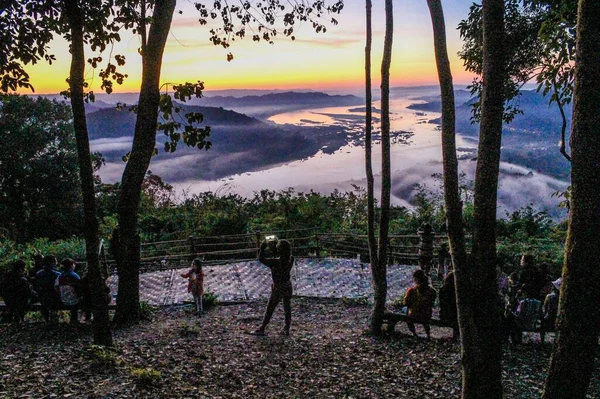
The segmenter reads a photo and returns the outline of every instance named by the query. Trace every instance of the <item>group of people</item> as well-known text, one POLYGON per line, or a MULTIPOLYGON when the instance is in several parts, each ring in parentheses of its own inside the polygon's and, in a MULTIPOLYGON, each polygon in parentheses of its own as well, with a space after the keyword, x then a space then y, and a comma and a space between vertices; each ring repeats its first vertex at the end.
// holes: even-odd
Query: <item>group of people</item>
POLYGON ((558 311, 559 295, 562 279, 551 280, 548 276, 548 266, 543 263, 536 265, 532 255, 522 255, 520 262, 519 269, 511 274, 508 278, 504 277, 499 278, 499 288, 505 309, 504 317, 507 334, 513 343, 522 343, 522 330, 534 330, 537 326, 537 321, 541 319, 540 331, 541 341, 544 342, 546 333, 554 330, 558 311))
MULTIPOLYGON (((558 311, 559 295, 562 278, 553 280, 548 277, 546 264, 535 265, 533 255, 522 255, 518 271, 514 272, 507 278, 499 268, 498 273, 498 291, 501 305, 504 309, 503 318, 504 331, 513 343, 522 343, 522 331, 533 331, 538 329, 538 320, 541 321, 539 328, 542 343, 544 342, 546 333, 554 330, 558 311)), ((432 311, 438 292, 430 286, 428 277, 423 270, 419 269, 413 273, 414 285, 407 290, 403 301, 404 309, 407 315, 407 325, 412 334, 416 336, 415 323, 423 325, 427 338, 431 337, 429 323, 432 316, 432 311)), ((458 317, 456 301, 454 272, 450 270, 445 276, 439 291, 440 320, 452 327, 454 340, 458 337, 458 317)), ((440 273, 446 266, 441 260, 447 257, 440 256, 440 273)))
POLYGON ((39 301, 43 318, 47 322, 57 321, 57 309, 69 309, 71 323, 78 323, 78 309, 84 310, 86 319, 91 319, 89 285, 87 277, 82 278, 75 272, 76 264, 71 258, 64 259, 61 263, 62 272, 57 270, 57 258, 52 255, 43 256, 37 254, 34 258, 34 268, 31 273, 26 274, 26 263, 22 260, 15 261, 10 270, 0 282, 0 295, 4 300, 7 310, 5 317, 6 321, 22 322, 29 305, 39 301))

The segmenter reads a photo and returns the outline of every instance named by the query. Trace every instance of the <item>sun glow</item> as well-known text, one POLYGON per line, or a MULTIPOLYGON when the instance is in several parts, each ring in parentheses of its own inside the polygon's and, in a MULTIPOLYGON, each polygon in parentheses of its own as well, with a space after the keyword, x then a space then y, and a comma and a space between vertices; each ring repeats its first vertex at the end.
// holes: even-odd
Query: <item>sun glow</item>
MULTIPOLYGON (((309 26, 302 26, 295 41, 279 35, 274 45, 252 42, 250 38, 235 42, 229 50, 210 44, 208 29, 199 25, 196 19, 189 16, 188 3, 181 5, 187 10, 183 15, 175 17, 163 59, 162 72, 162 83, 179 83, 187 81, 204 81, 207 90, 230 89, 289 89, 296 88, 334 90, 349 88, 360 89, 364 84, 364 5, 349 1, 339 19, 339 25, 330 27, 326 34, 315 34, 309 26), (233 62, 226 62, 226 56, 230 50, 234 56, 233 62)), ((437 79, 428 11, 424 5, 412 6, 404 4, 396 8, 394 47, 391 77, 392 85, 413 85, 436 84, 437 79)), ((67 43, 57 39, 51 46, 57 60, 52 66, 41 62, 27 68, 37 93, 56 93, 66 89, 70 61, 67 43)), ((110 55, 125 54, 128 63, 121 70, 129 76, 123 85, 114 87, 114 92, 134 92, 139 90, 141 75, 141 58, 138 52, 139 38, 130 34, 103 54, 104 66, 110 55)), ((378 87, 383 39, 383 5, 375 0, 372 63, 373 88, 378 87)), ((465 72, 461 62, 455 55, 461 46, 455 29, 448 29, 449 52, 456 84, 465 84, 471 82, 471 74, 465 72)), ((92 91, 101 92, 98 72, 90 68, 85 75, 92 91)), ((469 1, 458 0, 448 2, 463 9, 466 17, 469 1)), ((456 26, 457 20, 452 20, 447 26, 456 26)), ((457 11, 452 9, 450 14, 454 15, 457 11)))

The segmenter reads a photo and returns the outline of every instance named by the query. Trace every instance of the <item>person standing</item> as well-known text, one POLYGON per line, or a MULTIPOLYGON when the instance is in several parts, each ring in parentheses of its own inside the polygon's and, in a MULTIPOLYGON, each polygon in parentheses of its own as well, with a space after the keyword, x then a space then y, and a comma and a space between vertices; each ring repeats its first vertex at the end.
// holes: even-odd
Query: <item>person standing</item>
POLYGON ((279 257, 269 258, 266 255, 268 244, 265 240, 262 244, 259 253, 259 261, 268 267, 271 271, 272 281, 271 292, 263 320, 262 325, 256 330, 250 333, 254 335, 264 335, 267 326, 279 302, 283 301, 285 320, 284 328, 281 335, 290 335, 291 317, 291 301, 293 290, 291 279, 291 272, 294 262, 294 258, 292 254, 291 244, 286 240, 279 240, 276 245, 275 249, 279 257))
POLYGON ((183 277, 188 279, 188 293, 191 293, 194 299, 197 314, 201 315, 203 311, 203 303, 202 301, 204 289, 203 291, 204 274, 202 268, 202 263, 201 259, 197 258, 192 261, 191 269, 188 272, 181 275, 183 277))

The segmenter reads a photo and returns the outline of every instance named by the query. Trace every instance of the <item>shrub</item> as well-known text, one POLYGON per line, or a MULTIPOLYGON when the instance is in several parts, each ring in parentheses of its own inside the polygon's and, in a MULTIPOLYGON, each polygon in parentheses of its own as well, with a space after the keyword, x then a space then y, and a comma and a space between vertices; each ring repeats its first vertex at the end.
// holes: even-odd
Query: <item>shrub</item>
POLYGON ((102 346, 96 345, 90 345, 84 349, 84 352, 89 361, 90 365, 90 369, 98 371, 113 371, 117 366, 121 364, 121 360, 118 355, 114 349, 102 346))
POLYGON ((151 368, 138 368, 131 371, 132 376, 135 378, 137 387, 140 388, 146 388, 158 386, 162 383, 162 373, 158 371, 151 368))
POLYGON ((152 320, 153 317, 156 311, 156 308, 148 303, 149 302, 141 301, 140 304, 140 318, 143 320, 152 320))
POLYGON ((208 291, 203 294, 203 303, 204 309, 208 309, 217 305, 218 303, 218 296, 215 294, 211 292, 208 291))

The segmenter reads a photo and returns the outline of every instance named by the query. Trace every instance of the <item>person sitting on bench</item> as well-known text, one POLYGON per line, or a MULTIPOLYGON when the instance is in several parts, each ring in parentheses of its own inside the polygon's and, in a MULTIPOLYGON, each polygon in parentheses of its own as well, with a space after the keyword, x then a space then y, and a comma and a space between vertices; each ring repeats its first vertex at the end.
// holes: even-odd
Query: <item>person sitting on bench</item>
POLYGON ((7 275, 0 288, 1 295, 3 296, 8 312, 7 320, 19 323, 24 321, 26 309, 34 297, 34 290, 25 272, 26 266, 25 261, 18 260, 13 263, 11 270, 7 275))
POLYGON ((530 288, 526 284, 522 286, 521 295, 521 299, 518 303, 517 309, 511 315, 509 319, 510 336, 513 344, 517 344, 522 343, 522 331, 534 331, 540 314, 542 304, 539 300, 532 297, 530 288))
POLYGON ((45 321, 47 322, 56 321, 56 310, 60 304, 60 299, 59 294, 55 291, 54 286, 55 281, 60 274, 55 268, 57 263, 56 257, 52 255, 48 255, 44 257, 43 262, 44 268, 36 273, 35 286, 39 301, 41 305, 41 312, 45 321))
POLYGON ((415 328, 415 323, 422 324, 425 330, 428 339, 430 339, 430 328, 429 324, 432 314, 432 310, 437 294, 435 290, 429 285, 429 279, 423 270, 419 269, 413 273, 413 280, 415 285, 407 290, 404 299, 404 304, 407 308, 407 326, 414 336, 418 337, 415 328))
POLYGON ((542 317, 540 333, 540 339, 543 344, 545 340, 545 332, 551 332, 555 330, 555 325, 558 312, 560 286, 562 282, 562 277, 552 282, 552 292, 547 295, 543 304, 542 309, 542 317))

